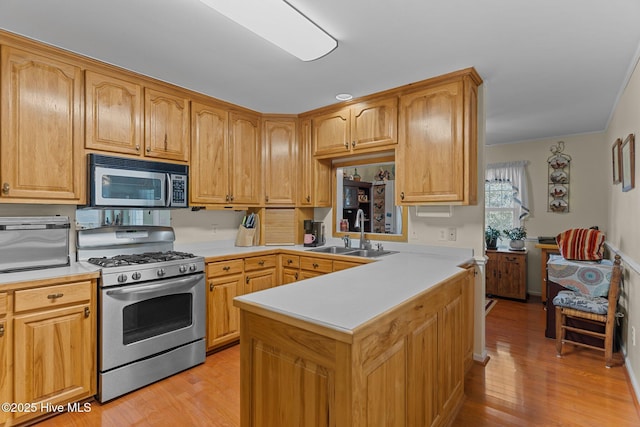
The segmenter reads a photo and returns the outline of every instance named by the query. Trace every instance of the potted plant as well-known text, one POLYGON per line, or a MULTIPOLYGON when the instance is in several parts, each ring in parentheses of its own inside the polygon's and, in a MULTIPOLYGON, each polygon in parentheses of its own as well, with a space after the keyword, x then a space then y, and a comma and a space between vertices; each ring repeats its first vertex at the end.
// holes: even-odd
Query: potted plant
POLYGON ((500 235, 500 231, 497 229, 491 226, 487 226, 485 230, 485 237, 486 249, 494 250, 497 249, 497 240, 500 235))
POLYGON ((511 229, 503 230, 503 234, 511 240, 509 245, 510 249, 515 250, 524 250, 524 240, 527 235, 526 230, 524 226, 520 226, 511 229))

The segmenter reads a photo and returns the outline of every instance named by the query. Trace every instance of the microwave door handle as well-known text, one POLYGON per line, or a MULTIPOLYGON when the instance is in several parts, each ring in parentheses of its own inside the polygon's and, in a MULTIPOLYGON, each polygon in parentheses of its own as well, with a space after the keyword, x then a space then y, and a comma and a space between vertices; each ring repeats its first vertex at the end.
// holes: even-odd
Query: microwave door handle
POLYGON ((173 187, 171 179, 171 175, 170 173, 166 173, 166 185, 167 183, 166 192, 166 200, 165 207, 170 207, 172 203, 173 197, 173 187))

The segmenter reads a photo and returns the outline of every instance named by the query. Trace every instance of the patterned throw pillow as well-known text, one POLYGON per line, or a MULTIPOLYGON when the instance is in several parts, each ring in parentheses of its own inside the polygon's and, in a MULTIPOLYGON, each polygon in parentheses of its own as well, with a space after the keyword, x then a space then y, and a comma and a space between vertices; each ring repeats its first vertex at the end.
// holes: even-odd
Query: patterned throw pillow
POLYGON ((593 229, 588 229, 579 228, 567 230, 561 233, 555 238, 561 254, 564 258, 569 260, 590 261, 602 260, 604 256, 604 246, 605 236, 603 232, 593 229))

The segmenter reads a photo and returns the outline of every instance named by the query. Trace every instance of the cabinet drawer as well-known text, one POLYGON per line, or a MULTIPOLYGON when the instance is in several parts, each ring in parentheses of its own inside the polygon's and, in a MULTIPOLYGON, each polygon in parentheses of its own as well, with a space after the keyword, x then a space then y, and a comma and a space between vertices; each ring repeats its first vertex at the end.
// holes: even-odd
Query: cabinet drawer
POLYGON ((307 270, 325 273, 331 273, 333 270, 333 261, 328 259, 321 258, 305 257, 301 257, 300 262, 300 268, 303 270, 307 270))
POLYGON ((281 266, 287 268, 299 268, 300 264, 300 258, 299 256, 291 255, 281 255, 281 266))
POLYGON ((217 277, 230 274, 235 274, 243 272, 243 262, 242 258, 237 260, 233 260, 208 263, 206 268, 207 270, 207 277, 217 277))
POLYGON ((5 292, 1 292, 0 295, 0 316, 2 316, 6 315, 7 311, 7 293, 5 292))
POLYGON ((72 303, 90 300, 92 295, 92 285, 90 281, 81 282, 24 290, 15 291, 14 311, 17 312, 35 309, 55 307, 72 303))
POLYGON ((277 266, 276 265, 276 255, 270 255, 266 256, 258 256, 254 257, 246 258, 244 262, 244 268, 245 272, 250 271, 258 270, 277 266))

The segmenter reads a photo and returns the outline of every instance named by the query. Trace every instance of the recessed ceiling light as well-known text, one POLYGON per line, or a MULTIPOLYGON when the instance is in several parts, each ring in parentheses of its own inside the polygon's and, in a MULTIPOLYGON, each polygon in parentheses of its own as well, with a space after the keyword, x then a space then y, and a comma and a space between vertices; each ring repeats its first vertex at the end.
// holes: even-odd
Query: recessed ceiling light
POLYGON ((285 1, 279 0, 199 0, 203 3, 275 45, 304 61, 311 61, 319 58, 329 53, 337 47, 337 41, 313 22, 285 1))
POLYGON ((342 101, 350 100, 354 97, 350 94, 346 93, 341 93, 336 95, 336 99, 342 101))

